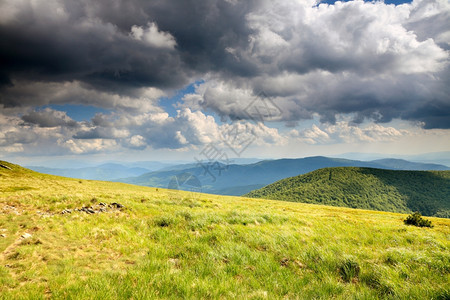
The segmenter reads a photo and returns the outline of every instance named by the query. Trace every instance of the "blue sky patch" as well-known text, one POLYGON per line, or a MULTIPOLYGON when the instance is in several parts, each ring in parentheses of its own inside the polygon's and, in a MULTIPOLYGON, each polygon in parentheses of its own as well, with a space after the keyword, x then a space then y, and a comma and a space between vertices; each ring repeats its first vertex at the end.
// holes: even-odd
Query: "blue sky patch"
POLYGON ((108 113, 111 111, 101 108, 92 106, 82 105, 65 104, 63 105, 48 105, 41 107, 41 109, 50 108, 54 110, 63 111, 71 118, 76 121, 88 121, 98 113, 108 113))
POLYGON ((186 94, 190 94, 195 93, 195 87, 200 84, 204 83, 204 80, 200 80, 198 81, 194 81, 196 82, 190 84, 184 88, 177 91, 176 91, 174 95, 170 97, 163 97, 159 99, 159 103, 162 108, 172 117, 177 115, 177 110, 180 110, 176 106, 177 103, 182 103, 182 99, 186 94))

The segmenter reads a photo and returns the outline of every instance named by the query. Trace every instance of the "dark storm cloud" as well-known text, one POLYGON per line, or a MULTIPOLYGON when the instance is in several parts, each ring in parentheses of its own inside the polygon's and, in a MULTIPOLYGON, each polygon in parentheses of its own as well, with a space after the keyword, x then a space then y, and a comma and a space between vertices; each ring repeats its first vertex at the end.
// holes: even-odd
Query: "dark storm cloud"
POLYGON ((176 86, 186 81, 186 73, 178 54, 174 51, 170 51, 146 45, 118 31, 115 25, 92 21, 74 25, 69 22, 58 20, 53 22, 38 19, 33 23, 28 22, 9 24, 1 26, 0 35, 5 47, 1 47, 0 54, 4 71, 9 76, 3 82, 22 80, 53 82, 60 82, 78 80, 100 88, 115 90, 125 89, 129 87, 154 86, 163 87, 176 86))
POLYGON ((73 138, 78 139, 109 139, 122 138, 127 136, 128 132, 121 130, 123 131, 112 128, 96 127, 88 130, 83 130, 76 133, 73 137, 73 138))
POLYGON ((439 128, 446 129, 450 128, 450 101, 446 102, 438 101, 431 101, 416 110, 409 113, 408 118, 424 122, 424 128, 426 129, 439 128))
POLYGON ((35 124, 41 127, 55 127, 60 126, 73 127, 77 127, 78 123, 66 115, 66 113, 49 109, 46 109, 41 111, 34 111, 22 116, 22 120, 30 124, 35 124))
MULTIPOLYGON (((22 1, 23 5, 16 4, 18 11, 11 20, 0 23, 0 35, 1 39, 0 56, 2 67, 0 84, 6 85, 18 80, 58 82, 78 80, 102 89, 123 91, 129 88, 151 86, 162 88, 179 87, 187 82, 195 72, 205 72, 223 69, 227 64, 225 47, 245 43, 249 31, 245 26, 245 15, 251 4, 232 5, 224 1, 134 1, 84 1, 75 3, 71 1, 49 2, 46 7, 39 9, 22 1), (154 22, 162 32, 169 32, 176 41, 176 49, 169 50, 165 48, 152 47, 130 37, 130 32, 133 26, 145 27, 150 22, 154 22)), ((230 68, 236 72, 250 73, 240 63, 230 68)), ((18 103, 2 103, 16 105, 18 103)))
MULTIPOLYGON (((432 99, 438 97, 444 100, 439 101, 442 114, 450 115, 450 110, 442 104, 445 103, 445 94, 441 91, 445 88, 439 85, 443 83, 428 76, 414 75, 409 75, 397 76, 394 81, 392 78, 373 78, 369 80, 365 78, 359 78, 356 76, 349 76, 345 79, 341 79, 322 83, 322 88, 319 93, 310 94, 311 101, 304 103, 304 108, 311 112, 318 111, 322 112, 322 121, 327 122, 334 123, 336 114, 341 114, 356 113, 355 123, 360 123, 366 119, 370 119, 381 123, 390 122, 392 119, 399 118, 407 120, 429 122, 428 118, 435 118, 427 111, 431 107, 437 106, 432 99)), ((442 127, 443 122, 438 128, 450 128, 450 122, 446 127, 442 127)))
MULTIPOLYGON (((318 114, 323 122, 335 122, 337 114, 355 114, 354 124, 368 119, 383 123, 398 118, 425 123, 425 128, 449 128, 448 53, 448 33, 449 7, 441 0, 418 1, 401 7, 388 6, 380 2, 366 3, 359 1, 316 6, 314 1, 304 1, 170 0, 166 1, 124 0, 85 0, 81 1, 53 0, 40 2, 5 0, 0 5, 0 86, 0 107, 35 106, 58 103, 88 104, 106 108, 139 109, 144 100, 141 89, 151 87, 166 91, 179 88, 198 79, 207 77, 216 82, 216 87, 205 79, 205 88, 196 106, 211 110, 224 117, 245 118, 241 108, 254 98, 247 95, 264 90, 275 99, 283 112, 280 121, 293 122, 318 114)), ((37 113, 21 117, 24 121, 44 127, 73 125, 37 113)), ((91 130, 76 134, 76 138, 116 137, 116 133, 91 130)))

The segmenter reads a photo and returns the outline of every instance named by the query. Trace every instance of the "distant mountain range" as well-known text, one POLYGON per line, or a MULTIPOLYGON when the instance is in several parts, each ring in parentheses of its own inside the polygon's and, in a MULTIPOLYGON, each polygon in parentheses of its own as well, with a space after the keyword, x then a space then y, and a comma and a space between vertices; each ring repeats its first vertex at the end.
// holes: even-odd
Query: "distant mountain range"
POLYGON ((444 165, 448 167, 450 166, 450 151, 444 151, 440 152, 425 153, 412 155, 403 155, 395 154, 389 155, 378 153, 360 153, 356 152, 352 153, 346 153, 338 155, 334 155, 331 157, 369 161, 380 159, 388 157, 396 159, 401 159, 413 162, 426 163, 439 164, 444 165))
POLYGON ((216 163, 206 164, 192 164, 170 167, 164 170, 146 173, 136 177, 122 178, 115 181, 145 186, 161 187, 165 188, 169 187, 184 190, 202 191, 208 193, 227 195, 242 195, 284 178, 307 173, 321 168, 332 167, 343 167, 347 166, 399 170, 450 170, 447 166, 435 164, 416 163, 398 159, 384 159, 372 161, 363 161, 318 156, 296 159, 282 159, 261 161, 256 163, 241 165, 236 164, 226 165, 216 163))
MULTIPOLYGON (((60 161, 57 160, 53 161, 46 161, 42 162, 42 165, 25 165, 26 168, 42 173, 73 178, 93 180, 102 180, 107 181, 116 180, 121 178, 134 177, 147 173, 162 170, 183 170, 194 166, 197 164, 184 161, 165 162, 153 161, 136 161, 132 162, 120 161, 108 161, 97 165, 93 165, 92 162, 79 161, 79 167, 74 167, 77 165, 75 161, 62 160, 60 161)), ((231 160, 237 164, 247 164, 256 162, 262 160, 255 158, 239 158, 231 160)))
POLYGON ((301 175, 284 179, 244 195, 249 197, 327 205, 385 211, 407 213, 418 210, 422 215, 450 218, 450 171, 398 171, 367 168, 339 167, 337 168, 325 168, 301 175))
POLYGON ((73 168, 51 168, 36 166, 26 166, 31 170, 42 173, 67 177, 84 179, 97 180, 102 180, 107 181, 112 180, 123 177, 127 177, 138 176, 151 171, 151 170, 146 168, 140 167, 127 167, 119 164, 107 163, 95 167, 73 168))

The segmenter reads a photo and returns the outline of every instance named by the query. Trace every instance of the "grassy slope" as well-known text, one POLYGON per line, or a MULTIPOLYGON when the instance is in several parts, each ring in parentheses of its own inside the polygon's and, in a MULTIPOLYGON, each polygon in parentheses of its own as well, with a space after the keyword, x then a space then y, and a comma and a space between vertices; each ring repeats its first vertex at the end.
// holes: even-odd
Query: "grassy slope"
POLYGON ((0 299, 77 298, 105 299, 126 298, 222 298, 239 299, 354 298, 449 298, 450 262, 450 219, 431 218, 435 228, 420 228, 402 225, 406 215, 276 201, 210 195, 133 186, 124 184, 70 179, 35 173, 0 161, 14 170, 0 169, 0 231, 7 237, 0 237, 0 299), (91 215, 80 212, 62 215, 57 213, 66 208, 78 207, 99 201, 125 204, 125 210, 91 215), (342 279, 338 271, 343 262, 348 260, 357 262, 361 269, 360 274, 347 282, 342 279), (26 231, 33 237, 22 240, 18 238, 26 231))
POLYGON ((367 168, 347 167, 343 168, 325 168, 310 173, 281 180, 258 190, 253 191, 246 195, 250 197, 282 200, 289 201, 368 209, 396 212, 404 212, 419 211, 424 215, 444 217, 450 218, 450 171, 398 171, 367 168))

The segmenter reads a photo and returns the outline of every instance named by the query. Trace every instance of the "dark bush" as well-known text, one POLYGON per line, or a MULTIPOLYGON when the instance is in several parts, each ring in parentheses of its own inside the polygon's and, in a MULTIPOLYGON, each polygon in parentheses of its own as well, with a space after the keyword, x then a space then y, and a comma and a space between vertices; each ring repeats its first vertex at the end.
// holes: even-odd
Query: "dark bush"
POLYGON ((343 281, 348 282, 350 282, 353 278, 358 277, 360 272, 360 268, 359 264, 355 261, 348 259, 343 262, 339 268, 339 272, 341 276, 343 281))
POLYGON ((423 219, 420 213, 419 212, 415 212, 411 214, 404 220, 404 223, 407 225, 412 225, 420 227, 433 227, 430 220, 423 219))

